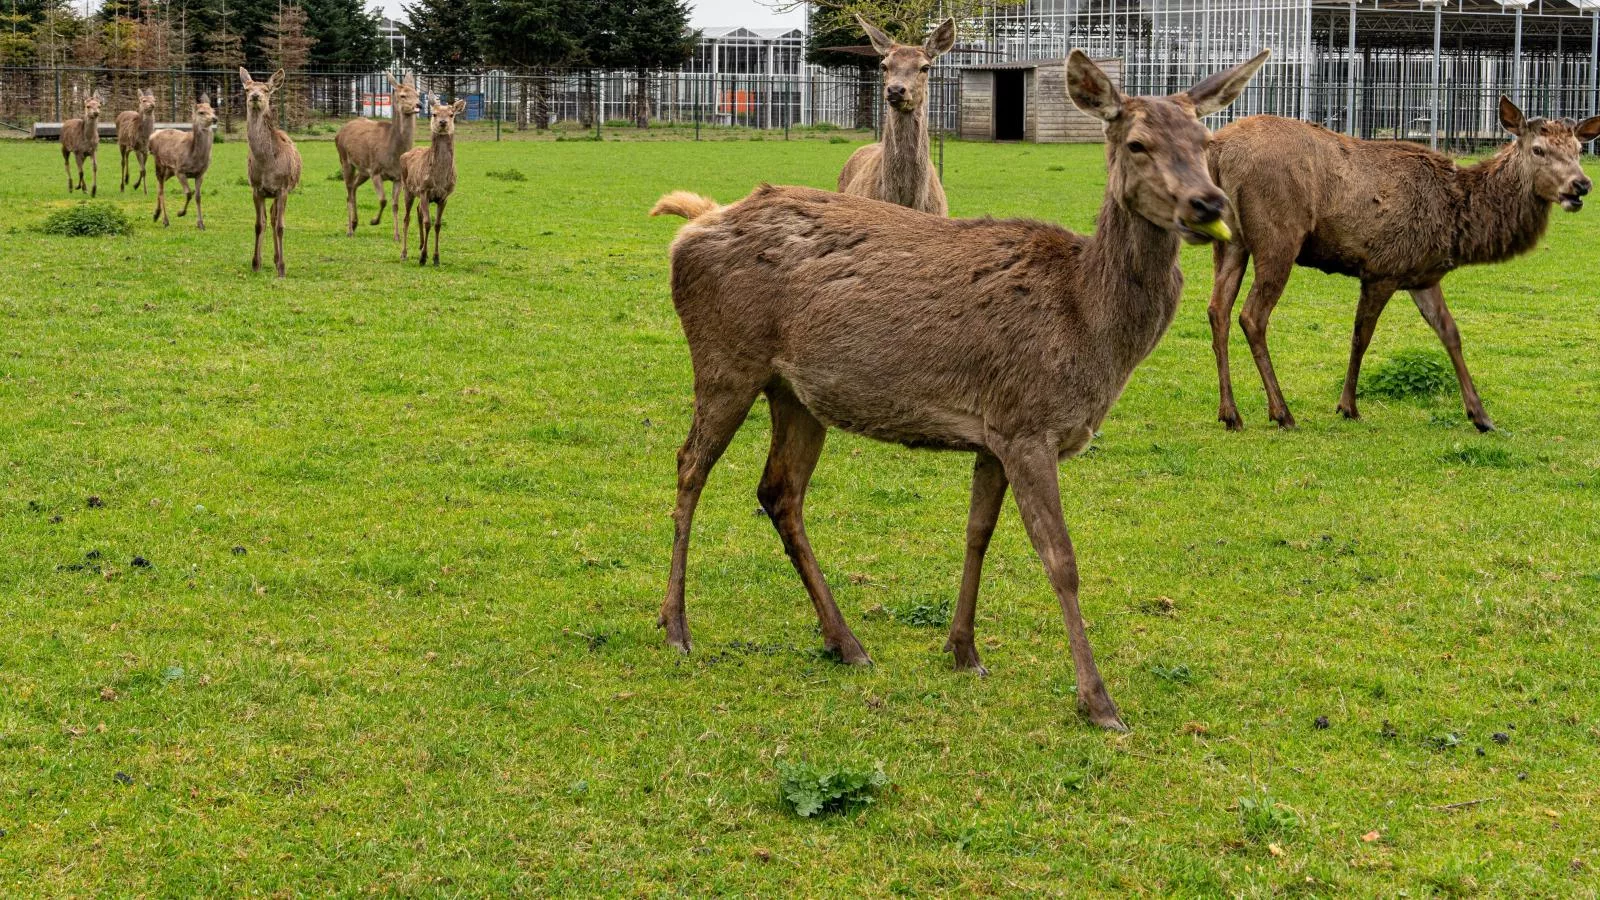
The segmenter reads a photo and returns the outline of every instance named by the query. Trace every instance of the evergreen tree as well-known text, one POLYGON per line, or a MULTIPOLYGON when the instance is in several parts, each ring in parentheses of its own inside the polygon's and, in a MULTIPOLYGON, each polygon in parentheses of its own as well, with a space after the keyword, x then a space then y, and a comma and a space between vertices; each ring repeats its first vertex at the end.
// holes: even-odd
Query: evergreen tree
MULTIPOLYGON (((566 66, 579 59, 582 49, 576 26, 579 16, 578 4, 573 0, 478 0, 477 18, 483 60, 490 65, 529 70, 541 76, 550 69, 566 66)), ((547 84, 543 78, 523 78, 518 81, 519 99, 516 128, 525 129, 530 101, 530 81, 532 90, 533 117, 538 129, 548 128, 547 84)))
POLYGON ((312 69, 333 68, 371 70, 381 68, 389 62, 388 48, 378 32, 378 17, 364 9, 361 0, 302 0, 307 16, 306 32, 314 41, 309 58, 312 69))
POLYGON ((686 0, 595 0, 582 40, 584 62, 593 68, 634 70, 635 77, 634 123, 640 127, 647 127, 649 115, 649 73, 653 70, 680 65, 692 55, 699 34, 688 28, 689 5, 686 0))
POLYGON ((307 32, 307 16, 305 10, 298 5, 291 3, 280 6, 278 13, 266 23, 259 46, 266 59, 266 70, 284 70, 287 79, 275 97, 280 126, 286 129, 304 124, 309 107, 308 86, 303 78, 296 75, 306 71, 314 41, 307 32))
POLYGON ((819 4, 812 7, 806 57, 808 63, 855 74, 858 80, 855 119, 855 128, 862 129, 873 128, 873 114, 878 56, 852 14, 844 10, 819 4))
POLYGON ((446 89, 450 99, 456 96, 455 75, 459 70, 477 66, 483 61, 477 25, 478 5, 459 0, 417 0, 416 4, 403 6, 406 21, 399 26, 406 39, 406 50, 410 62, 424 70, 443 70, 446 74, 446 89))

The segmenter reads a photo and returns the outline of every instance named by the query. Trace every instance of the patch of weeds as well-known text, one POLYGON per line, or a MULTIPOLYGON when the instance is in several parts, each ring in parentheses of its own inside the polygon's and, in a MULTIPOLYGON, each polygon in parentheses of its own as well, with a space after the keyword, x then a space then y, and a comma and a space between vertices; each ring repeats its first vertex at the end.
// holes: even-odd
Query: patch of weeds
POLYGON ((521 170, 514 168, 508 168, 503 170, 490 170, 485 173, 486 177, 497 180, 508 182, 523 182, 527 180, 526 176, 521 170))
POLYGON ((950 599, 946 598, 933 603, 922 601, 910 601, 887 608, 888 613, 896 622, 913 627, 940 628, 949 627, 952 615, 952 605, 950 599))
POLYGON ((1276 801, 1265 791, 1254 796, 1238 798, 1237 802, 1241 825, 1247 837, 1254 840, 1259 840, 1274 836, 1292 835, 1298 831, 1301 825, 1300 817, 1294 810, 1276 801))
POLYGON ((237 176, 234 182, 235 186, 246 187, 250 187, 250 183, 246 176, 237 176))
POLYGON ((803 762, 788 763, 780 761, 777 765, 781 803, 796 815, 805 818, 833 812, 848 812, 875 802, 876 794, 891 785, 880 762, 870 769, 835 766, 817 766, 803 762))
POLYGON ((1065 172, 1065 165, 1050 165, 1046 167, 1046 171, 1051 172, 1065 172))
POLYGON ((850 143, 849 139, 842 136, 831 136, 828 142, 831 144, 846 144, 850 143))
POLYGON ((1424 877, 1421 882, 1432 890, 1435 895, 1446 897, 1467 897, 1477 895, 1480 891, 1479 882, 1471 870, 1472 865, 1459 859, 1453 859, 1446 862, 1439 870, 1424 877))
POLYGON ((1186 664, 1179 664, 1167 667, 1158 663, 1151 666, 1149 670, 1151 674, 1161 680, 1180 685, 1189 685, 1195 681, 1196 676, 1186 664))
POLYGON ((343 172, 336 170, 327 176, 326 180, 331 181, 337 181, 342 182, 344 178, 343 172))
POLYGON ((1464 740, 1461 735, 1452 731, 1448 731, 1429 736, 1423 739, 1424 746, 1437 752, 1448 751, 1460 746, 1464 740))
POLYGON ((39 228, 46 234, 59 236, 80 237, 118 236, 132 234, 133 225, 121 210, 106 202, 83 202, 74 206, 58 210, 50 214, 39 228))
POLYGON ((1472 443, 1458 443, 1440 456, 1443 462, 1483 468, 1495 468, 1500 469, 1517 467, 1518 463, 1515 458, 1507 448, 1499 444, 1476 442, 1472 443))
POLYGON ((1432 397, 1444 393, 1450 385, 1452 376, 1450 367, 1435 352, 1419 349, 1406 349, 1363 374, 1360 385, 1360 395, 1382 397, 1395 400, 1419 397, 1432 397))

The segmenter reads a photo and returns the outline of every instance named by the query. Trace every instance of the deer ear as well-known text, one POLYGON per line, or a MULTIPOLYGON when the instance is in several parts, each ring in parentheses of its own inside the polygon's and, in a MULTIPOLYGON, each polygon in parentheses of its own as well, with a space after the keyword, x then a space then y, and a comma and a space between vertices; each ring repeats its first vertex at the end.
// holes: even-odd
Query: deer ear
POLYGON ((285 71, 280 68, 271 77, 268 83, 268 87, 269 91, 275 91, 279 89, 283 83, 286 77, 285 71))
POLYGON ((1074 104, 1085 113, 1105 121, 1111 121, 1120 114, 1126 99, 1109 77, 1082 50, 1074 49, 1069 56, 1065 66, 1067 94, 1074 104))
POLYGON ((242 85, 247 88, 251 86, 254 82, 252 77, 246 68, 241 66, 239 69, 239 73, 242 85))
POLYGON ((1600 137, 1600 116, 1594 116, 1580 122, 1573 128, 1580 143, 1586 143, 1600 137))
POLYGON ((457 99, 452 105, 453 112, 458 115, 466 109, 467 103, 465 99, 457 99))
POLYGON ((211 101, 208 93, 203 93, 197 102, 202 105, 206 105, 209 106, 211 101))
POLYGON ((894 48, 894 41, 882 31, 869 23, 858 13, 856 19, 860 26, 869 38, 874 48, 879 55, 887 55, 894 48))
POLYGON ((1271 50, 1263 50, 1250 60, 1237 66, 1214 74, 1180 95, 1187 98, 1195 108, 1197 117, 1204 117, 1225 109, 1241 95, 1251 79, 1271 55, 1271 50))
POLYGON ((391 72, 385 71, 384 75, 391 88, 397 89, 401 86, 399 82, 397 82, 391 72))
POLYGON ((924 53, 931 59, 935 58, 948 52, 953 48, 956 40, 956 31, 954 18, 947 18, 926 40, 923 45, 924 53))
POLYGON ((1509 132, 1515 135, 1520 135, 1525 123, 1525 119, 1522 111, 1508 96, 1502 95, 1499 99, 1499 115, 1502 126, 1509 132))

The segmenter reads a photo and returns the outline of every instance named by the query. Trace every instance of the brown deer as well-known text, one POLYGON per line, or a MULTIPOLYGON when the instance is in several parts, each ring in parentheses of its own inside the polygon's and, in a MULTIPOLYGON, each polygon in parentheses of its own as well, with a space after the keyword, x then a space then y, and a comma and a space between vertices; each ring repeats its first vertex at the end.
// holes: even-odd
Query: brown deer
POLYGON ((839 175, 837 188, 840 192, 875 199, 942 216, 948 213, 946 197, 930 158, 927 107, 929 75, 934 59, 952 49, 956 38, 954 19, 946 19, 921 46, 901 45, 858 15, 857 20, 882 58, 885 107, 881 142, 867 145, 854 152, 839 175))
POLYGON ((287 196, 298 184, 302 166, 300 154, 287 134, 275 126, 275 118, 271 106, 271 96, 283 83, 286 74, 281 68, 265 83, 255 81, 242 66, 239 71, 246 97, 248 155, 247 172, 256 210, 255 243, 252 271, 260 271, 262 234, 267 224, 266 200, 272 198, 271 223, 274 245, 274 257, 277 277, 285 277, 285 266, 283 244, 287 196))
POLYGON ((117 136, 121 157, 121 192, 127 189, 130 176, 130 154, 136 154, 139 165, 139 177, 132 187, 137 191, 142 185, 147 195, 146 172, 147 157, 150 151, 150 141, 154 130, 156 97, 153 92, 146 89, 139 89, 137 110, 124 111, 118 114, 116 120, 117 136))
POLYGON ((84 117, 71 119, 63 123, 60 138, 60 145, 67 176, 69 194, 74 190, 72 175, 72 158, 76 158, 78 173, 76 190, 86 190, 82 163, 86 157, 90 160, 92 169, 92 186, 86 189, 92 198, 96 196, 98 175, 97 152, 99 140, 98 123, 102 102, 98 94, 94 94, 84 102, 84 117))
POLYGON ((1066 63, 1067 90, 1076 106, 1106 122, 1108 187, 1092 238, 1039 222, 947 219, 868 199, 801 188, 763 187, 727 208, 688 193, 669 194, 651 211, 690 218, 671 246, 673 300, 688 342, 694 373, 694 412, 687 440, 679 451, 675 532, 668 586, 658 621, 672 647, 689 651, 684 589, 692 517, 708 475, 759 394, 766 394, 771 412, 771 449, 757 494, 817 610, 825 647, 853 665, 871 662, 836 606, 807 538, 801 506, 829 426, 912 447, 976 453, 963 576, 948 643, 958 667, 984 674, 974 642, 974 616, 982 563, 1008 484, 1062 608, 1077 680, 1078 707, 1094 724, 1120 731, 1125 727, 1095 665, 1079 607, 1077 564, 1060 504, 1057 462, 1084 449, 1131 375, 1171 323, 1180 300, 1179 244, 1218 234, 1224 199, 1204 166, 1207 131, 1198 118, 1225 107, 1241 93, 1268 53, 1169 97, 1128 98, 1079 50, 1066 63))
POLYGON ((1283 428, 1296 424, 1278 385, 1266 342, 1268 320, 1296 264, 1361 279, 1347 374, 1337 409, 1347 418, 1358 418, 1356 395, 1360 366, 1381 312, 1395 291, 1405 289, 1447 350, 1455 370, 1468 418, 1481 432, 1493 429, 1463 360, 1459 333, 1439 285, 1457 267, 1507 260, 1531 249, 1545 232, 1552 203, 1577 212, 1592 185, 1579 166, 1580 145, 1600 135, 1600 116, 1581 122, 1527 118, 1509 98, 1500 97, 1500 122, 1516 138, 1490 159, 1464 169, 1442 155, 1408 142, 1358 140, 1301 121, 1267 116, 1246 117, 1216 132, 1208 153, 1212 176, 1229 196, 1230 218, 1240 232, 1237 241, 1214 249, 1215 279, 1209 314, 1220 387, 1219 419, 1231 430, 1243 428, 1232 391, 1228 359, 1229 319, 1249 259, 1255 258, 1255 278, 1239 320, 1266 389, 1269 418, 1283 428))
MULTIPOLYGON (((397 213, 399 208, 400 158, 412 148, 417 114, 420 109, 419 94, 410 75, 403 84, 385 73, 392 90, 391 101, 393 121, 357 119, 342 126, 334 139, 347 192, 348 235, 354 236, 358 222, 357 189, 370 178, 380 201, 379 211, 370 224, 379 225, 390 200, 385 192, 384 181, 390 182, 397 213)), ((396 216, 394 223, 394 240, 402 241, 400 222, 396 216)))
POLYGON ((443 212, 456 183, 454 152, 455 117, 466 108, 466 101, 458 99, 451 106, 433 104, 430 126, 431 146, 411 149, 401 159, 401 184, 405 194, 404 229, 401 239, 401 260, 406 259, 413 202, 420 199, 417 216, 420 228, 419 265, 427 265, 429 244, 428 232, 431 223, 433 230, 433 264, 439 266, 439 246, 443 212), (429 204, 435 204, 438 210, 430 219, 429 204))
POLYGON ((190 132, 186 133, 175 129, 163 129, 154 133, 149 142, 151 152, 155 159, 158 194, 153 221, 160 221, 164 227, 169 225, 165 195, 165 184, 173 176, 177 177, 185 195, 185 203, 178 217, 185 216, 192 197, 197 213, 196 228, 205 231, 203 212, 203 180, 211 160, 214 130, 217 117, 206 95, 202 95, 193 110, 190 132), (194 188, 190 190, 188 178, 194 178, 194 188))

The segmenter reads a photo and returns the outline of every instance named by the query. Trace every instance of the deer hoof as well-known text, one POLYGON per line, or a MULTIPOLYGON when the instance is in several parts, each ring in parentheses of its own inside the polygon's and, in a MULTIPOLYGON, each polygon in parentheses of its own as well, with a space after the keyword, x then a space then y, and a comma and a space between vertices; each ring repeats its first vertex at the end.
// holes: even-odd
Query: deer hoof
POLYGON ((1344 419, 1351 420, 1360 420, 1361 417, 1357 409, 1352 405, 1347 405, 1341 402, 1336 409, 1344 419))
POLYGON ((1117 733, 1127 733, 1131 731, 1121 718, 1115 706, 1107 696, 1100 701, 1092 704, 1079 702, 1079 711, 1090 723, 1105 730, 1117 733))
POLYGON ((1226 412, 1219 414, 1219 421, 1225 425, 1226 430, 1236 432, 1244 430, 1244 424, 1238 413, 1234 412, 1226 412))
POLYGON ((1485 416, 1480 418, 1473 418, 1472 423, 1480 433, 1488 433, 1496 430, 1495 426, 1489 418, 1485 416))

